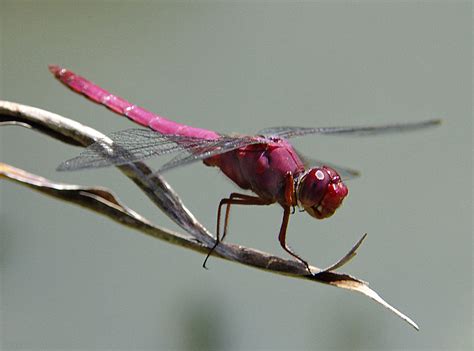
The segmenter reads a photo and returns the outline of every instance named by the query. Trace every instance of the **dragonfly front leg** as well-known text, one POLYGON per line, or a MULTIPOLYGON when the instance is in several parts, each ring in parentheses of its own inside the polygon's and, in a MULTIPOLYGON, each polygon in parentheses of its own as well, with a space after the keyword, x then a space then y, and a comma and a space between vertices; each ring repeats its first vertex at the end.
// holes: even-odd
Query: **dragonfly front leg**
POLYGON ((244 194, 236 193, 231 193, 229 198, 225 198, 220 201, 218 208, 217 220, 216 233, 216 239, 215 243, 208 253, 203 263, 203 268, 207 269, 206 265, 207 261, 212 253, 218 245, 225 237, 227 233, 227 230, 231 205, 267 205, 271 203, 259 197, 244 194), (226 209, 224 223, 224 229, 222 239, 220 235, 220 231, 221 213, 223 205, 227 205, 226 209))
POLYGON ((286 240, 286 236, 289 219, 291 213, 294 213, 294 207, 296 204, 294 177, 291 173, 287 173, 285 179, 285 190, 284 194, 286 205, 283 206, 284 212, 281 226, 278 238, 281 246, 285 251, 305 265, 309 273, 312 274, 312 273, 309 267, 309 264, 298 255, 287 245, 286 240), (293 212, 290 211, 293 207, 293 212))
POLYGON ((308 263, 298 255, 294 252, 292 250, 287 244, 286 241, 286 236, 289 219, 291 212, 291 207, 289 206, 285 206, 284 209, 283 219, 278 238, 281 246, 285 251, 302 263, 306 266, 306 268, 311 275, 312 273, 308 263))

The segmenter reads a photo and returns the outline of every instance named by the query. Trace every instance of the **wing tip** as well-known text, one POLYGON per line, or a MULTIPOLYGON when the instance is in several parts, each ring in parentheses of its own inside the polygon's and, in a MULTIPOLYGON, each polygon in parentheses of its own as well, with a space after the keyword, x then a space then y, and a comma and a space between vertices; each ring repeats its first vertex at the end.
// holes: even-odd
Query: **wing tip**
POLYGON ((437 119, 433 119, 426 121, 426 124, 429 125, 435 126, 440 125, 444 123, 443 119, 439 118, 437 119))
POLYGON ((76 162, 77 157, 62 162, 56 167, 56 171, 61 172, 67 172, 80 170, 85 169, 91 167, 87 164, 83 164, 76 162))
POLYGON ((56 167, 56 171, 61 172, 70 171, 71 169, 70 165, 71 166, 69 161, 64 161, 56 167))
POLYGON ((351 176, 355 177, 359 177, 361 176, 361 172, 357 170, 350 169, 348 170, 351 176))

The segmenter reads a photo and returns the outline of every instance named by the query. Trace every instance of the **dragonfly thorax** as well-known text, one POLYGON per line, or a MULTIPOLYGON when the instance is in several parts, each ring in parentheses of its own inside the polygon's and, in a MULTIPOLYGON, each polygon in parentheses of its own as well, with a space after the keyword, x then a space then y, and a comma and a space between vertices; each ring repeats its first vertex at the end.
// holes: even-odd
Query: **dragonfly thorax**
POLYGON ((296 187, 296 196, 298 206, 303 209, 312 216, 318 219, 323 219, 331 216, 342 203, 343 199, 347 196, 348 190, 338 173, 333 169, 324 165, 323 167, 312 168, 303 173, 297 178, 296 187))

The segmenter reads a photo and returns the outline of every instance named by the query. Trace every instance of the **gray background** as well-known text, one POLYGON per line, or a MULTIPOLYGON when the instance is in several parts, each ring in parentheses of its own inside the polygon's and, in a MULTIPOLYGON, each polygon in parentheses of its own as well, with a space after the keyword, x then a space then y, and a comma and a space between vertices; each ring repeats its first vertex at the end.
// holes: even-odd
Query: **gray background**
MULTIPOLYGON (((303 213, 292 216, 288 239, 297 251, 318 266, 327 266, 348 249, 366 231, 369 235, 356 259, 343 269, 368 281, 376 291, 419 323, 421 331, 417 332, 390 313, 361 295, 266 273, 212 258, 207 272, 200 267, 204 256, 144 236, 82 209, 2 181, 0 206, 2 341, 5 349, 209 349, 242 350, 265 349, 419 349, 468 350, 472 344, 472 167, 471 2, 394 2, 218 3, 2 1, 1 6, 1 98, 40 107, 77 120, 104 132, 133 127, 132 123, 68 91, 54 80, 47 69, 47 63, 59 63, 136 103, 184 123, 225 132, 251 132, 273 125, 332 126, 400 122, 442 117, 446 123, 440 128, 411 134, 362 139, 318 137, 294 140, 297 147, 310 156, 357 168, 364 176, 349 183, 350 193, 342 208, 330 219, 318 222, 303 213)), ((1 129, 1 160, 54 180, 110 187, 130 206, 156 223, 177 230, 127 179, 114 169, 64 174, 54 172, 59 162, 75 155, 79 150, 25 129, 10 127, 1 129)), ((217 171, 198 164, 168 173, 167 177, 192 211, 207 226, 213 230, 218 200, 237 189, 217 171)), ((276 238, 282 212, 278 205, 265 208, 242 208, 234 210, 228 240, 283 255, 276 238)))

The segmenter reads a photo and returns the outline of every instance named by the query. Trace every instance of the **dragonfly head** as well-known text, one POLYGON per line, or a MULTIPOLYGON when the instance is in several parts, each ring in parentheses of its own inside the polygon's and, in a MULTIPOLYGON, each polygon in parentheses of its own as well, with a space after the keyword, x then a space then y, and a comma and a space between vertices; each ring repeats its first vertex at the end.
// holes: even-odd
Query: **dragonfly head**
POLYGON ((312 216, 318 219, 322 219, 327 218, 334 214, 335 210, 341 205, 343 200, 348 195, 348 190, 338 173, 333 169, 323 165, 322 167, 312 168, 308 170, 297 179, 296 190, 296 194, 298 206, 303 209, 312 216))

